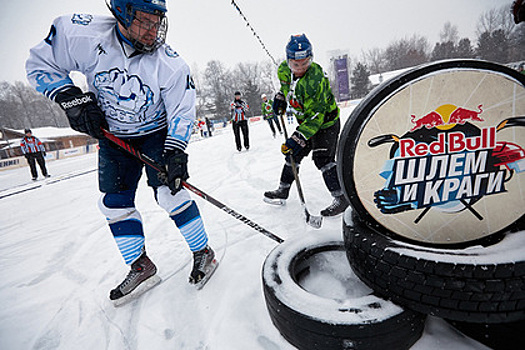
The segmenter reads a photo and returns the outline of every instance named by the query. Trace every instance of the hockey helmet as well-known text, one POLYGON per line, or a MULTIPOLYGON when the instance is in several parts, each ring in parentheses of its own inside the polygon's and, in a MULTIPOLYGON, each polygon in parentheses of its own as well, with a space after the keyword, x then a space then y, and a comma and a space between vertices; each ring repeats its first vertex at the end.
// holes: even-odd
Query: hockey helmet
POLYGON ((261 99, 263 99, 267 98, 267 95, 263 93, 261 96, 261 99))
POLYGON ((131 25, 136 16, 137 11, 160 16, 160 22, 152 24, 150 23, 145 25, 150 29, 152 25, 157 26, 157 35, 153 43, 141 41, 141 33, 132 33, 128 38, 137 51, 146 52, 152 52, 162 45, 165 41, 167 31, 168 27, 167 23, 167 19, 165 15, 167 11, 166 2, 165 0, 105 0, 111 3, 107 5, 117 20, 124 28, 128 29, 131 25))
POLYGON ((291 59, 298 60, 313 57, 313 53, 312 46, 305 34, 301 34, 299 35, 292 35, 286 47, 286 57, 289 61, 291 59))
POLYGON ((32 133, 31 129, 27 128, 24 130, 24 132, 25 134, 30 133, 32 133))

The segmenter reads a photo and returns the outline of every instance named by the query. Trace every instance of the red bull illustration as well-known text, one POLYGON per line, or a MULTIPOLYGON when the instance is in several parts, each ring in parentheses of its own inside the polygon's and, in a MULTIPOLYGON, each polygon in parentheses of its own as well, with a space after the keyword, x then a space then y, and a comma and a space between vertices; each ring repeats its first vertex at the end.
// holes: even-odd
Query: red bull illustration
POLYGON ((372 148, 385 143, 393 143, 390 152, 390 158, 385 164, 379 175, 386 180, 384 187, 374 192, 374 203, 383 214, 394 214, 411 210, 423 209, 422 213, 413 221, 417 224, 431 208, 444 212, 453 213, 468 210, 479 220, 484 219, 473 206, 477 202, 485 196, 494 195, 506 192, 506 184, 511 181, 515 173, 525 172, 525 151, 521 145, 497 139, 498 130, 513 126, 525 126, 525 117, 514 117, 503 120, 499 125, 479 128, 473 123, 484 121, 482 104, 478 105, 477 111, 449 104, 445 104, 419 118, 411 115, 411 121, 414 126, 404 136, 388 135, 380 135, 369 140, 367 145, 372 148))
POLYGON ((468 121, 485 121, 478 115, 482 113, 482 105, 478 105, 478 111, 471 110, 453 105, 441 105, 438 109, 418 118, 417 116, 413 115, 411 117, 411 121, 415 126, 410 130, 413 131, 423 128, 430 129, 439 126, 445 125, 454 127, 457 123, 463 125, 468 121))

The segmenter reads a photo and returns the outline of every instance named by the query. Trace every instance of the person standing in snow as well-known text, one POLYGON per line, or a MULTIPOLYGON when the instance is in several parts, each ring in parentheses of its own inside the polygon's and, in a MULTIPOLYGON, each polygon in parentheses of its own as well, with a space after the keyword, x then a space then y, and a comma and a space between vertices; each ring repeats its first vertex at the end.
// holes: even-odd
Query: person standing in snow
POLYGON ((335 158, 340 129, 339 110, 331 90, 329 81, 321 66, 313 61, 312 45, 304 34, 291 36, 286 48, 286 60, 282 62, 278 69, 278 77, 281 84, 280 90, 274 97, 273 108, 276 114, 283 115, 288 107, 294 114, 299 125, 281 147, 281 151, 285 156, 285 162, 282 171, 278 190, 264 192, 267 201, 282 201, 288 198, 290 188, 294 180, 290 157, 299 165, 304 157, 311 152, 314 163, 321 172, 326 186, 333 197, 333 203, 320 213, 324 216, 334 216, 343 212, 349 204, 344 195, 337 176, 335 158))
POLYGON ((273 105, 273 100, 269 99, 268 99, 266 94, 262 94, 261 96, 262 100, 261 109, 263 117, 268 123, 272 132, 273 137, 275 138, 276 134, 275 128, 273 124, 275 123, 278 130, 280 134, 283 134, 280 124, 273 110, 272 103, 273 105))
POLYGON ((208 134, 208 137, 212 137, 212 133, 214 128, 212 123, 208 117, 205 117, 205 121, 208 134))
POLYGON ((58 17, 53 23, 48 36, 31 50, 26 65, 28 81, 41 93, 58 103, 65 112, 72 128, 99 139, 99 188, 102 193, 99 206, 104 215, 125 263, 131 267, 127 277, 110 292, 110 300, 117 301, 150 288, 161 280, 156 275, 157 269, 146 253, 144 231, 141 216, 135 206, 136 190, 144 168, 143 163, 112 144, 105 137, 101 128, 106 128, 155 161, 165 165, 167 174, 145 167, 148 185, 152 188, 156 201, 168 214, 180 231, 193 254, 193 266, 189 278, 190 284, 204 283, 216 267, 213 250, 208 244, 208 238, 198 207, 181 183, 189 177, 187 168, 188 156, 185 152, 195 120, 195 88, 188 64, 164 41, 167 31, 166 0, 111 0, 108 6, 114 16, 93 16, 85 13, 58 17), (74 84, 68 75, 73 69, 86 75, 89 91, 84 92, 74 84))
POLYGON ((33 182, 36 181, 38 177, 36 166, 37 162, 44 177, 50 177, 47 171, 45 163, 45 147, 39 139, 32 135, 32 132, 29 128, 24 130, 25 135, 21 142, 20 146, 23 153, 29 164, 33 182))
POLYGON ((250 146, 249 141, 249 136, 248 119, 246 114, 249 109, 249 105, 245 101, 241 99, 241 93, 238 91, 234 93, 235 98, 230 105, 230 110, 233 130, 234 132, 236 147, 239 153, 242 149, 240 134, 242 130, 243 135, 243 139, 244 147, 248 150, 250 146))
POLYGON ((519 24, 521 22, 525 21, 525 0, 515 0, 511 6, 511 10, 515 24, 519 24))

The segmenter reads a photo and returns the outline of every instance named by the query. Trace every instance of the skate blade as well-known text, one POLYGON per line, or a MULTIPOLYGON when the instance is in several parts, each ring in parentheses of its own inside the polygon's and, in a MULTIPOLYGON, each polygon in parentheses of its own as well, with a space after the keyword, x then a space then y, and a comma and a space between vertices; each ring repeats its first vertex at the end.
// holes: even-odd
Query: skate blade
POLYGON ((263 201, 269 204, 273 205, 277 205, 281 206, 286 204, 286 200, 282 199, 273 199, 265 197, 263 197, 263 201))
POLYGON ((160 277, 156 275, 153 275, 142 283, 135 289, 131 292, 123 297, 112 301, 114 306, 115 307, 119 307, 124 305, 134 300, 135 300, 147 291, 151 289, 157 285, 162 281, 160 277))
POLYGON ((193 284, 197 290, 201 290, 204 286, 209 280, 212 276, 217 268, 219 264, 217 260, 215 258, 212 262, 206 269, 204 278, 199 281, 195 283, 189 282, 193 284))

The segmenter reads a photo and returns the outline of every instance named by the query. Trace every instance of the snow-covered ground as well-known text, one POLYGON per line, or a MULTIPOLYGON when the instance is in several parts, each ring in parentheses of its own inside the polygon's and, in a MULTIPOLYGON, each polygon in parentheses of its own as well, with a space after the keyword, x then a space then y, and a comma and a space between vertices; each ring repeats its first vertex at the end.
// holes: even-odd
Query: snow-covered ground
MULTIPOLYGON (((219 269, 203 290, 197 291, 187 283, 191 262, 191 254, 173 223, 155 202, 151 191, 142 179, 137 195, 137 207, 143 216, 148 251, 164 282, 137 300, 120 308, 114 308, 108 299, 109 291, 125 277, 127 271, 104 219, 97 207, 98 193, 96 170, 96 153, 47 163, 52 180, 70 174, 85 174, 54 183, 29 183, 30 173, 27 167, 0 172, 0 196, 39 185, 43 186, 0 199, 0 296, 3 301, 0 311, 0 350, 34 349, 141 349, 278 350, 294 349, 280 335, 267 313, 261 285, 261 268, 265 258, 276 243, 196 196, 211 242, 221 261, 219 269)), ((218 135, 191 143, 188 149, 190 176, 189 182, 284 239, 306 235, 341 234, 341 218, 325 220, 322 229, 316 230, 305 225, 301 207, 294 189, 286 206, 276 207, 263 203, 263 191, 276 188, 283 162, 280 152, 281 139, 273 139, 265 121, 250 125, 250 151, 236 152, 231 129, 218 135)), ((466 349, 488 349, 455 331, 439 318, 428 318, 424 335, 412 348, 417 350, 466 349)), ((316 213, 330 203, 331 199, 323 184, 321 176, 309 158, 301 166, 301 178, 310 212, 316 213)), ((342 111, 343 120, 350 114, 351 108, 342 111)))

